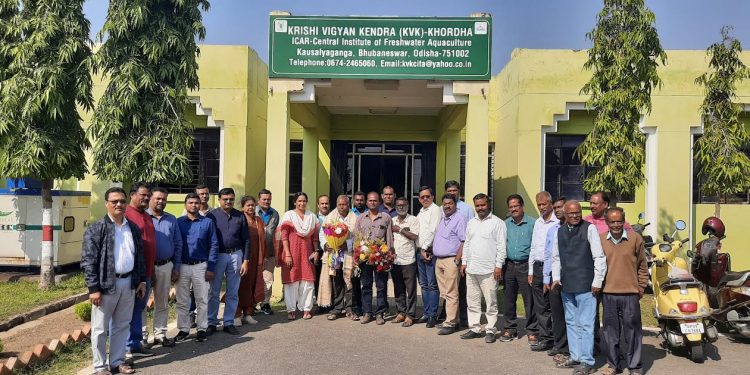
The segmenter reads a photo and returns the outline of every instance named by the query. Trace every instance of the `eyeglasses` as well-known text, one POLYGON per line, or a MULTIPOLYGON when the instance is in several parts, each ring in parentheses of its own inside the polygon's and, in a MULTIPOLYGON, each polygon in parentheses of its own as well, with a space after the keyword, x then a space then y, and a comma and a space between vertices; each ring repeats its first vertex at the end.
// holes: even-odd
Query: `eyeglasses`
POLYGON ((126 205, 127 203, 127 201, 123 199, 124 200, 109 200, 108 202, 111 204, 116 206, 118 204, 122 205, 126 205))
POLYGON ((419 199, 426 199, 431 198, 431 195, 423 195, 419 196, 419 199))
POLYGON ((581 211, 577 211, 575 212, 566 212, 565 214, 569 216, 575 217, 576 216, 580 216, 582 215, 581 211))

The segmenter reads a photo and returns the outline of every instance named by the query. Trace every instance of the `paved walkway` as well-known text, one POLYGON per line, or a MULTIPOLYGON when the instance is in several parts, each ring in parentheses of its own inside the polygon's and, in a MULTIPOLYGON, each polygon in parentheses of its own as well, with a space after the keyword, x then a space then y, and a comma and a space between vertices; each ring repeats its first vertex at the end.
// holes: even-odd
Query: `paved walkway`
MULTIPOLYGON (((344 319, 331 322, 319 315, 308 321, 287 321, 284 312, 270 316, 258 316, 259 324, 241 327, 242 336, 234 337, 219 331, 205 343, 186 342, 178 344, 176 348, 155 348, 157 356, 136 360, 136 366, 141 374, 179 373, 184 374, 353 374, 425 374, 448 373, 475 374, 507 373, 516 374, 570 374, 570 370, 556 369, 547 354, 529 351, 525 337, 510 343, 485 344, 482 339, 464 341, 458 335, 438 336, 435 329, 426 329, 423 324, 405 328, 389 322, 384 326, 377 326, 374 322, 364 325, 344 319)), ((707 350, 709 357, 704 364, 694 364, 683 354, 669 354, 659 346, 660 339, 649 333, 644 339, 644 366, 649 374, 747 374, 747 359, 750 352, 750 343, 742 343, 723 337, 714 345, 709 345, 707 350)), ((598 358, 597 366, 604 366, 603 359, 598 358)))

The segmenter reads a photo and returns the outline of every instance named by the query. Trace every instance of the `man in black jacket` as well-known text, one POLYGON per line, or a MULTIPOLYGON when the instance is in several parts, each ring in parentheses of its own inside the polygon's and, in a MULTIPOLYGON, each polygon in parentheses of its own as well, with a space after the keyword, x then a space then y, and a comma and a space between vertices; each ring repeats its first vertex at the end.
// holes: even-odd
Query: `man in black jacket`
POLYGON ((135 297, 143 298, 146 290, 146 275, 141 233, 136 225, 127 221, 124 215, 127 204, 125 191, 117 186, 105 191, 105 204, 107 215, 89 226, 84 235, 81 264, 92 305, 91 322, 92 330, 91 337, 94 369, 97 374, 111 374, 110 370, 125 374, 132 374, 135 370, 125 362, 126 345, 135 297), (109 363, 107 366, 107 331, 109 331, 109 363))

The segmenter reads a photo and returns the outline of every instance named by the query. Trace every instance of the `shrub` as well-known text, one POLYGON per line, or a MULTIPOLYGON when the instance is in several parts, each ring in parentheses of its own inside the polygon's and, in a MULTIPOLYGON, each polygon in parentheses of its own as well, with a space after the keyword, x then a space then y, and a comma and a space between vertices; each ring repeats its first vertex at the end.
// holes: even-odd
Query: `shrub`
POLYGON ((3 345, 2 340, 0 340, 0 353, 2 353, 4 348, 3 345))
POLYGON ((92 306, 91 302, 87 301, 79 303, 75 306, 75 307, 74 311, 77 317, 84 321, 88 321, 87 322, 91 320, 91 314, 92 306))

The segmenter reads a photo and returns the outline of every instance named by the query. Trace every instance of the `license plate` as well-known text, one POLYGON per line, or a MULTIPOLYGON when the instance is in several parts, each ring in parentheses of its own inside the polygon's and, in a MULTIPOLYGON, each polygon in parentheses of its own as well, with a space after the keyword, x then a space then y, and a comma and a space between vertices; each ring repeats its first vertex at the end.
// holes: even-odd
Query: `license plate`
POLYGON ((704 328, 703 324, 699 322, 694 322, 696 323, 682 323, 680 324, 681 332, 684 334, 696 334, 700 333, 700 334, 704 333, 704 328))

